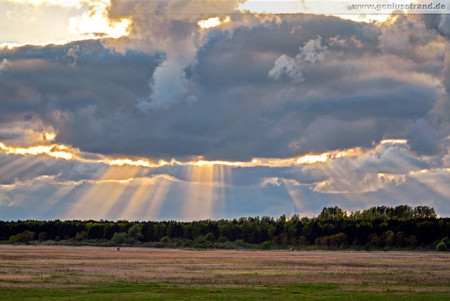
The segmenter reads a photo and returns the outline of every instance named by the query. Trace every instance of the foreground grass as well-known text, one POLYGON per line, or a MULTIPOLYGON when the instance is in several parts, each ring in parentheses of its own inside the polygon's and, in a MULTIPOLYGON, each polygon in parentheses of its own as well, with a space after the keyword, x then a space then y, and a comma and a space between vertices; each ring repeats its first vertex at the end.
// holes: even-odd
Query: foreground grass
POLYGON ((7 300, 283 300, 331 300, 448 300, 450 293, 450 254, 427 252, 329 252, 219 251, 168 250, 133 248, 121 248, 120 252, 113 248, 83 247, 60 247, 0 246, 0 300, 7 300))
POLYGON ((294 284, 284 285, 262 284, 248 286, 244 285, 216 286, 208 284, 194 283, 175 284, 169 283, 98 283, 90 284, 83 288, 73 289, 38 288, 2 288, 2 300, 298 300, 303 297, 312 300, 420 300, 448 300, 448 292, 443 291, 443 287, 429 287, 424 291, 418 291, 414 292, 383 287, 347 286, 335 284, 294 284))

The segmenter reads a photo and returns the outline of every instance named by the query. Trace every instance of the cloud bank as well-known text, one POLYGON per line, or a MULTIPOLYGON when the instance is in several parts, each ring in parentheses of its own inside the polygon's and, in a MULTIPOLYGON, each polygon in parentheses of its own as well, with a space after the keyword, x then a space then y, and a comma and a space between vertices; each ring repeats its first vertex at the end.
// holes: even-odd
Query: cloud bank
MULTIPOLYGON (((381 23, 366 23, 320 15, 263 15, 238 12, 239 1, 204 2, 199 14, 178 12, 197 10, 197 1, 105 1, 90 5, 83 2, 65 8, 79 16, 99 5, 105 5, 101 15, 113 29, 127 19, 126 34, 115 36, 108 32, 88 34, 86 39, 64 43, 0 48, 0 205, 1 219, 34 218, 89 218, 190 219, 319 212, 322 207, 338 205, 350 211, 381 204, 432 205, 442 216, 450 213, 448 186, 450 159, 450 73, 448 19, 445 15, 396 15, 381 23), (218 21, 211 25, 201 25, 212 18, 218 21)), ((25 4, 10 1, 5 4, 11 10, 25 4)))

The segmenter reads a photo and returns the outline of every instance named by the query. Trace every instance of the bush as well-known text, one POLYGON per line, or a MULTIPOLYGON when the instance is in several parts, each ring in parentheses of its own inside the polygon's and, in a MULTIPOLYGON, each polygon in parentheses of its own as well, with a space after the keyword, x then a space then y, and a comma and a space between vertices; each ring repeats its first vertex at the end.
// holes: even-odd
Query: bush
POLYGON ((298 241, 297 239, 298 245, 302 246, 306 246, 307 245, 307 241, 305 236, 299 236, 298 241))
POLYGON ((220 236, 218 240, 219 243, 224 243, 228 241, 228 239, 224 236, 220 236))
POLYGON ((143 238, 143 235, 141 234, 142 228, 139 224, 134 224, 128 231, 128 233, 122 232, 118 233, 118 232, 114 233, 114 234, 110 241, 112 245, 130 245, 135 244, 139 242, 139 240, 143 238))
POLYGON ((436 251, 440 251, 444 252, 447 251, 447 246, 444 241, 439 242, 436 246, 436 251))
POLYGON ((167 236, 165 236, 161 238, 160 241, 162 243, 169 243, 171 241, 169 237, 167 236))
POLYGON ((206 243, 206 239, 205 236, 201 235, 199 236, 195 239, 195 242, 198 244, 204 244, 206 243))
POLYGON ((80 241, 87 239, 87 232, 85 231, 80 231, 82 232, 77 232, 75 236, 75 240, 80 241))
POLYGON ((214 242, 216 239, 213 233, 209 232, 205 237, 205 240, 209 242, 214 242))
POLYGON ((241 247, 242 247, 244 243, 243 240, 237 239, 239 240, 235 240, 234 243, 236 246, 241 247))
POLYGON ((365 244, 362 248, 363 250, 368 251, 370 252, 372 248, 373 245, 370 243, 365 244))
POLYGON ((27 230, 23 232, 9 237, 8 243, 27 242, 34 240, 35 234, 36 233, 27 230))
POLYGON ((47 233, 45 232, 40 232, 38 236, 38 240, 40 241, 44 241, 47 240, 47 233))
POLYGON ((142 227, 138 224, 134 224, 128 231, 128 236, 133 239, 137 240, 141 240, 143 238, 142 231, 142 227))
POLYGON ((448 236, 447 236, 442 239, 440 240, 443 242, 448 246, 450 245, 450 238, 449 240, 448 236))
POLYGON ((261 248, 265 250, 270 250, 272 247, 272 243, 270 241, 266 241, 261 244, 261 248))
POLYGON ((315 244, 319 246, 338 247, 342 247, 346 245, 348 240, 347 235, 341 232, 337 234, 328 236, 319 237, 315 239, 315 244))
POLYGON ((129 237, 130 236, 126 233, 122 232, 120 233, 116 232, 111 239, 112 240, 110 242, 114 245, 124 245, 133 244, 137 243, 137 240, 133 238, 129 237))

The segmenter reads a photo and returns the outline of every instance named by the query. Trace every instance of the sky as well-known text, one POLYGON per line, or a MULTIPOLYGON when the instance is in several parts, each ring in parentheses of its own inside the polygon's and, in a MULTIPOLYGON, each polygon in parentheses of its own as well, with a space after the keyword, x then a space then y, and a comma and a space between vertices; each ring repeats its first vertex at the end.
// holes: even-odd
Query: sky
POLYGON ((185 220, 236 218, 243 216, 317 216, 323 207, 336 206, 348 211, 363 210, 373 206, 425 205, 434 207, 439 216, 450 216, 450 13, 359 14, 346 12, 339 5, 335 10, 323 8, 318 1, 199 0, 0 0, 0 220, 30 219, 185 220))

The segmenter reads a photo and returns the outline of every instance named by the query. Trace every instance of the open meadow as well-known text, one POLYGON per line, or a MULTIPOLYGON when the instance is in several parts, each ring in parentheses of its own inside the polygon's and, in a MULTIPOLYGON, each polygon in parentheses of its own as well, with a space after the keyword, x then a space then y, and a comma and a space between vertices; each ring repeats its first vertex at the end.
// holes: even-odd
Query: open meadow
POLYGON ((333 251, 202 251, 170 249, 123 248, 81 247, 0 245, 0 291, 2 300, 42 299, 50 300, 124 300, 147 299, 231 300, 282 299, 294 300, 304 298, 311 300, 331 299, 336 300, 392 300, 444 300, 450 298, 450 254, 430 252, 367 252, 333 251))

